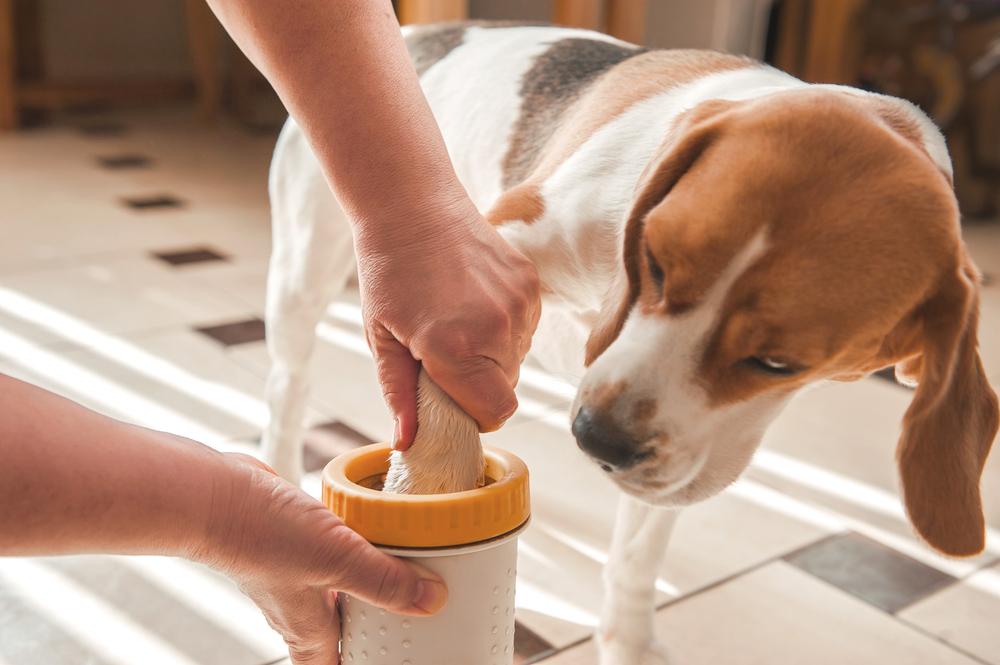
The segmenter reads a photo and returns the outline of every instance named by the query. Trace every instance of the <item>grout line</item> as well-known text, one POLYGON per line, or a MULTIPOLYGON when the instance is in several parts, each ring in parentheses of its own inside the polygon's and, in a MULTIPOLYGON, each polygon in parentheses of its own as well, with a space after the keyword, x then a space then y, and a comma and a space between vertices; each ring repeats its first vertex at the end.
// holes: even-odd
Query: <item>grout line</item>
POLYGON ((947 641, 942 637, 930 631, 899 616, 892 615, 899 623, 916 632, 941 644, 945 647, 962 655, 982 665, 995 665, 995 662, 987 661, 959 646, 947 641))
MULTIPOLYGON (((772 556, 746 568, 737 571, 729 575, 694 589, 689 592, 667 600, 654 607, 654 614, 666 608, 710 591, 747 574, 753 573, 766 566, 776 562, 782 561, 784 557, 816 545, 824 541, 842 534, 843 532, 826 534, 806 544, 783 553, 772 556)), ((557 655, 586 643, 594 638, 591 634, 567 644, 546 657, 557 655)), ((533 663, 538 661, 532 660, 527 663, 533 663)))

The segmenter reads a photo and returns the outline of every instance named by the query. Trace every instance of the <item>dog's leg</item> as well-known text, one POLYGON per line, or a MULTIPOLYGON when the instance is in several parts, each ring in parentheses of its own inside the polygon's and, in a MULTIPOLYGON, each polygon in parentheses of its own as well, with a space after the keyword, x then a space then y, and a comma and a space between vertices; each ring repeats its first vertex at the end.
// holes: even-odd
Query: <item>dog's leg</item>
POLYGON ((624 494, 620 497, 609 559, 604 570, 605 599, 603 603, 600 624, 596 635, 601 665, 663 665, 668 662, 665 650, 656 640, 652 630, 655 610, 655 585, 657 576, 678 511, 657 508, 624 494))
POLYGON ((448 493, 473 489, 481 485, 484 474, 484 458, 477 423, 467 414, 438 386, 432 381, 425 371, 420 370, 417 392, 418 427, 413 445, 405 452, 393 452, 384 488, 388 492, 410 494, 425 494, 448 493))
POLYGON ((269 270, 266 314, 267 342, 272 364, 266 388, 271 419, 261 441, 265 460, 283 477, 296 484, 302 472, 302 433, 304 413, 309 391, 309 362, 315 345, 316 327, 333 298, 341 291, 355 268, 352 233, 346 216, 330 191, 301 132, 290 120, 279 139, 272 164, 270 187, 272 214, 273 246, 269 270))

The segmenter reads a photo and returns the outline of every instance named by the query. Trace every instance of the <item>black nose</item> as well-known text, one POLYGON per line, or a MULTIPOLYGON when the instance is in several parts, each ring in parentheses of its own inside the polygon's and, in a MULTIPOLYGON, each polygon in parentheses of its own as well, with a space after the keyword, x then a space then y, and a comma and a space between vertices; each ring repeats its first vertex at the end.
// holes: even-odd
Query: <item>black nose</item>
POLYGON ((595 414, 587 408, 582 407, 572 423, 572 432, 576 439, 578 447, 600 463, 605 471, 629 469, 648 455, 638 449, 638 444, 632 436, 624 431, 610 418, 601 414, 595 414))

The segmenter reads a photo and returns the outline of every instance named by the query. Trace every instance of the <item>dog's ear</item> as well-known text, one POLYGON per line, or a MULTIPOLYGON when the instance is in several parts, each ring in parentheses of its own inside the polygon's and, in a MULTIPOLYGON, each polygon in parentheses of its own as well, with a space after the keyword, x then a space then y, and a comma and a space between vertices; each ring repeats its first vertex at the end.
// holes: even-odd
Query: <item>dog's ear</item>
POLYGON ((923 353, 902 363, 899 372, 906 378, 916 377, 920 383, 904 417, 902 434, 897 451, 905 505, 914 527, 930 545, 950 556, 972 556, 983 550, 985 533, 979 485, 982 469, 998 428, 998 398, 988 384, 977 348, 978 302, 978 275, 969 261, 963 259, 963 264, 948 274, 919 312, 923 353))
POLYGON ((723 100, 709 100, 684 113, 651 159, 640 177, 631 209, 625 223, 623 254, 624 272, 619 272, 611 286, 587 342, 585 363, 588 367, 618 337, 639 294, 641 275, 640 270, 641 240, 645 220, 652 210, 663 203, 669 192, 705 151, 721 130, 726 112, 737 103, 723 100))

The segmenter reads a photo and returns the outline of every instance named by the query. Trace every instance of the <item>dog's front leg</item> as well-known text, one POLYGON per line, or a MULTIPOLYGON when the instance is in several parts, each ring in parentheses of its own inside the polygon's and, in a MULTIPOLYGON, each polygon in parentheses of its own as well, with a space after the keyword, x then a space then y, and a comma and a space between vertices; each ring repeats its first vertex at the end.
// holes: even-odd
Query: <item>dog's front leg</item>
POLYGON ((605 595, 600 622, 596 637, 602 665, 663 665, 668 662, 665 650, 655 639, 653 628, 656 579, 677 514, 676 510, 657 508, 624 494, 620 498, 609 558, 604 570, 605 595))

